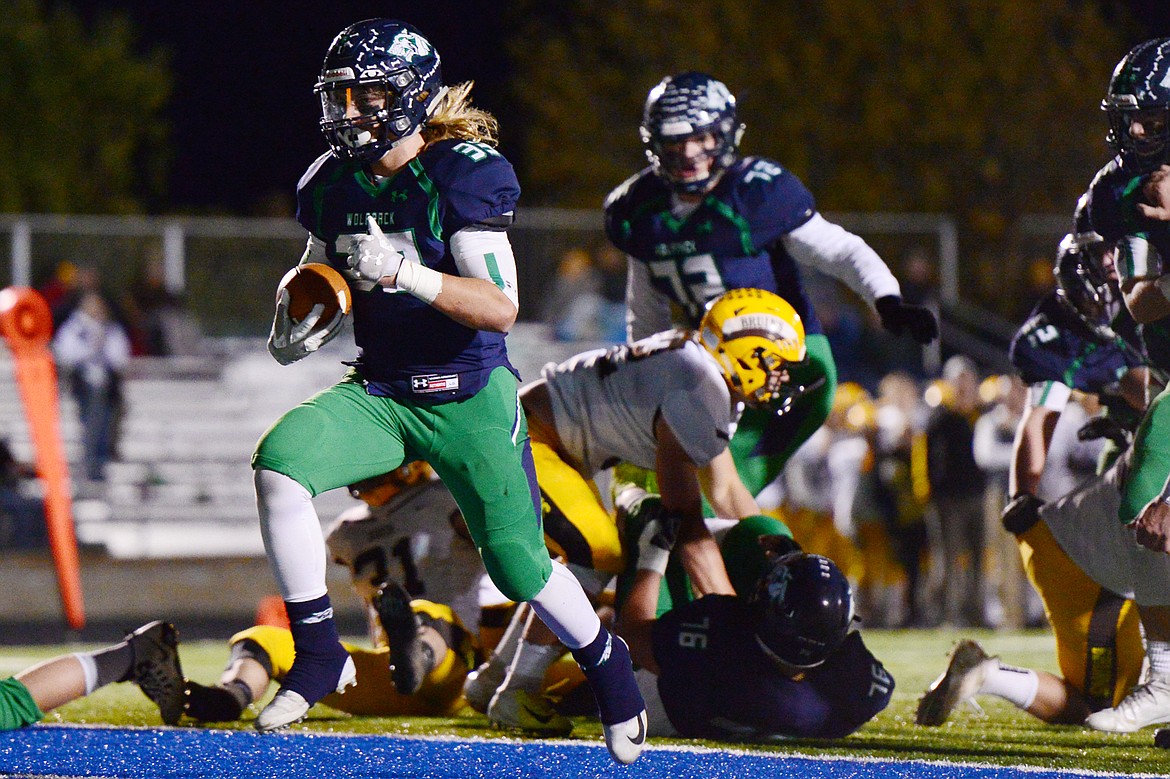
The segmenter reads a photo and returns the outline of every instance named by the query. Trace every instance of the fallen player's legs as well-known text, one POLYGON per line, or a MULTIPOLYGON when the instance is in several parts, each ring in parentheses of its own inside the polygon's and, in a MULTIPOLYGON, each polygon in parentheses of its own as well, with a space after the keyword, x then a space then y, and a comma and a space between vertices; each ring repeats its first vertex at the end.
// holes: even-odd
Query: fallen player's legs
MULTIPOLYGON (((448 607, 422 600, 416 600, 410 605, 419 618, 423 640, 434 648, 431 654, 433 661, 416 693, 409 695, 399 693, 392 678, 387 647, 371 650, 346 644, 345 648, 355 663, 356 684, 344 694, 333 693, 322 699, 321 704, 355 715, 384 716, 453 716, 461 707, 463 681, 475 660, 475 651, 470 638, 448 607)), ((295 654, 292 634, 286 629, 270 626, 254 626, 231 637, 231 658, 218 683, 211 687, 189 681, 187 714, 196 720, 209 722, 238 720, 248 705, 264 696, 271 680, 281 681, 292 667, 295 654)))
POLYGON ((93 652, 82 652, 51 658, 18 672, 14 677, 0 681, 0 730, 9 730, 33 724, 58 707, 88 695, 109 683, 135 681, 146 695, 159 706, 164 722, 174 724, 181 717, 183 701, 182 674, 177 655, 177 634, 172 624, 155 620, 127 635, 123 641, 93 652))

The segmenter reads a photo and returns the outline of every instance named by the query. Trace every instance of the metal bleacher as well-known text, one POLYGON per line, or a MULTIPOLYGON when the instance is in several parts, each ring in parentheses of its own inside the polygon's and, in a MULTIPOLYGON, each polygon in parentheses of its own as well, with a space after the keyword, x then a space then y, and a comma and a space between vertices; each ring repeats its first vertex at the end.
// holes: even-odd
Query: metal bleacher
MULTIPOLYGON (((215 342, 204 357, 136 358, 127 373, 118 459, 107 466, 105 483, 87 483, 82 478, 80 432, 75 403, 64 388, 61 392, 61 431, 72 477, 77 536, 81 543, 103 548, 114 559, 263 556, 249 460, 257 439, 281 413, 340 378, 346 368, 340 362, 353 356, 352 338, 341 335, 318 354, 289 366, 280 366, 268 355, 262 339, 227 339, 215 342)), ((592 344, 551 342, 541 325, 518 325, 509 339, 512 359, 526 381, 536 377, 543 362, 562 359, 592 344)), ((0 346, 0 437, 7 437, 17 458, 32 463, 34 458, 9 351, 0 346)), ((333 490, 314 499, 322 523, 327 525, 342 510, 355 503, 345 490, 333 490)))

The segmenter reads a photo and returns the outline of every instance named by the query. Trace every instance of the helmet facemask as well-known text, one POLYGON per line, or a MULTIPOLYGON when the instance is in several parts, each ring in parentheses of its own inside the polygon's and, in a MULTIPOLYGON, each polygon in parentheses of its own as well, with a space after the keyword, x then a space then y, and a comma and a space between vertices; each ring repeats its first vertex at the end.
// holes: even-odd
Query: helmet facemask
POLYGON ((1109 128, 1107 142, 1121 157, 1126 166, 1138 173, 1147 173, 1170 161, 1170 38, 1148 40, 1136 46, 1117 64, 1111 77, 1107 94, 1100 106, 1108 116, 1109 128), (1141 125, 1141 137, 1133 136, 1134 125, 1141 125))
POLYGON ((1108 327, 1120 311, 1122 304, 1120 292, 1116 278, 1111 276, 1107 269, 1113 262, 1112 254, 1113 244, 1105 241, 1095 233, 1074 236, 1069 235, 1062 241, 1058 255, 1055 271, 1058 288, 1058 298, 1092 329, 1108 327))
POLYGON ((730 389, 749 405, 757 407, 790 405, 796 396, 805 392, 806 388, 793 386, 789 372, 790 368, 806 364, 807 358, 803 325, 799 316, 787 301, 771 292, 746 288, 729 291, 711 303, 700 324, 699 341, 715 359, 730 389))
POLYGON ((688 194, 701 194, 712 188, 723 171, 734 163, 738 156, 738 147, 744 128, 737 120, 734 97, 722 82, 700 73, 686 73, 664 79, 649 93, 640 130, 647 158, 655 173, 675 191, 688 194), (706 173, 699 173, 694 169, 703 162, 709 164, 706 173))
POLYGON ((422 35, 408 25, 391 20, 373 19, 353 25, 340 33, 331 46, 314 91, 321 101, 322 117, 320 124, 334 154, 342 159, 372 164, 416 131, 433 112, 446 89, 442 84, 438 53, 422 35))

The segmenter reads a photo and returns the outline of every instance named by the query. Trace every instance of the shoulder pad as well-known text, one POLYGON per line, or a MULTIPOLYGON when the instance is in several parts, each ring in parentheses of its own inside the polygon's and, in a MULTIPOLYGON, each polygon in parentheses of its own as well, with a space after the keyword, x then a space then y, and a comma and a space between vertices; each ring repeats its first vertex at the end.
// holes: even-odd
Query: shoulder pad
MULTIPOLYGON (((797 176, 776 162, 762 157, 745 157, 727 171, 726 197, 730 198, 736 211, 750 223, 757 246, 767 245, 777 238, 801 226, 814 216, 817 210, 814 197, 797 176)), ((717 195, 722 187, 716 187, 717 195)))
POLYGON ((480 225, 495 229, 506 228, 514 214, 520 194, 520 187, 513 168, 506 158, 494 148, 484 143, 451 139, 438 143, 427 149, 420 158, 426 175, 434 186, 441 203, 444 234, 450 235, 467 226, 480 225))

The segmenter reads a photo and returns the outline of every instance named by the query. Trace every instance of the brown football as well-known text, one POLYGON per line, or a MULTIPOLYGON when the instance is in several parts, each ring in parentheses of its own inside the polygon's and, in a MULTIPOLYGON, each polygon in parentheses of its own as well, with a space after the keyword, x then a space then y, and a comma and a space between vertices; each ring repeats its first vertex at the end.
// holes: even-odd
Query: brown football
POLYGON ((351 311, 352 295, 346 280, 337 270, 323 263, 310 263, 290 269, 281 280, 277 293, 279 298, 280 290, 287 290, 290 297, 288 315, 293 323, 298 323, 305 318, 317 303, 324 305, 324 310, 313 330, 323 328, 332 320, 339 310, 345 315, 351 311))

